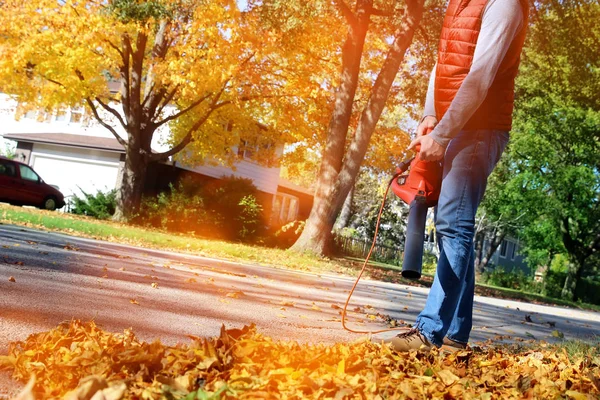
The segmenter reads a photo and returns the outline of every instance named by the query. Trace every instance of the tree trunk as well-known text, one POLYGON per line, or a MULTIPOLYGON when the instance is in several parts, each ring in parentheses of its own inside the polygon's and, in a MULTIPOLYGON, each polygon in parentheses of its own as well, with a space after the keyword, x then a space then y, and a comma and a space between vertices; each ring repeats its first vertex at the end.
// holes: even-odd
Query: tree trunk
POLYGON ((480 231, 476 233, 475 238, 475 263, 476 269, 479 273, 483 273, 483 269, 481 267, 481 262, 483 255, 485 239, 485 231, 480 231))
POLYGON ((577 284, 581 278, 582 272, 583 270, 581 262, 574 260, 570 260, 568 268, 567 276, 561 294, 561 298, 567 300, 576 301, 577 299, 575 292, 577 284))
POLYGON ((484 273, 485 269, 489 264, 498 247, 502 242, 506 236, 506 232, 502 231, 499 233, 495 229, 493 235, 490 241, 490 246, 485 253, 479 264, 476 267, 479 272, 484 273))
POLYGON ((351 209, 355 190, 355 186, 353 186, 347 196, 344 202, 339 216, 335 224, 334 230, 340 230, 347 227, 350 221, 351 217, 351 209))
POLYGON ((120 221, 127 221, 138 215, 143 193, 148 165, 148 159, 139 147, 134 147, 136 142, 130 139, 129 144, 127 147, 125 163, 122 174, 121 186, 117 193, 116 200, 117 204, 113 220, 120 221))
POLYGON ((352 142, 346 151, 345 143, 357 84, 364 41, 372 8, 372 1, 359 1, 357 5, 357 22, 351 25, 342 53, 342 75, 340 88, 336 94, 335 104, 327 134, 327 141, 321 165, 313 207, 303 232, 293 246, 293 250, 327 256, 331 250, 331 231, 345 199, 353 185, 367 150, 373 132, 383 110, 391 87, 423 13, 423 0, 407 1, 406 16, 395 36, 384 63, 373 86, 370 97, 361 114, 352 142))

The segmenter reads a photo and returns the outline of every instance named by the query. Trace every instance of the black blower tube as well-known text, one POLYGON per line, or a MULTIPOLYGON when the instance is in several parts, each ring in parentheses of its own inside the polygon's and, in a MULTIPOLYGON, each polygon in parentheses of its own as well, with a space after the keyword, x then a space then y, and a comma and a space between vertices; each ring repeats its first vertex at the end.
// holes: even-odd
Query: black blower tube
POLYGON ((409 211, 405 244, 404 249, 404 255, 402 267, 402 276, 407 279, 418 280, 421 276, 424 248, 425 229, 428 207, 425 202, 417 198, 409 205, 409 211))

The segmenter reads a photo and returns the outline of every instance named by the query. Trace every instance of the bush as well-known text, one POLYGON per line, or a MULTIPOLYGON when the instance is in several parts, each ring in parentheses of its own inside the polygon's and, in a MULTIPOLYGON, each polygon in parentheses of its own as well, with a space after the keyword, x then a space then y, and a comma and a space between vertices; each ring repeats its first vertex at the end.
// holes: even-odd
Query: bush
POLYGON ((484 272, 481 279, 483 283, 490 285, 507 288, 529 292, 536 293, 540 291, 539 285, 533 282, 533 277, 520 270, 516 271, 506 271, 501 267, 497 267, 489 272, 484 272))
MULTIPOLYGON (((575 295, 577 299, 582 302, 591 304, 600 305, 600 282, 587 278, 581 278, 577 284, 575 291, 575 295)), ((547 271, 544 281, 544 295, 555 298, 561 298, 562 290, 567 276, 567 272, 550 270, 547 271)))
POLYGON ((96 194, 91 194, 84 192, 80 187, 83 197, 73 195, 70 201, 70 212, 79 215, 84 215, 100 219, 109 219, 114 215, 116 208, 116 191, 115 189, 105 192, 98 190, 96 194))
POLYGON ((140 215, 134 222, 164 229, 174 232, 188 233, 229 240, 237 239, 247 241, 252 241, 262 234, 263 222, 263 208, 257 199, 257 189, 249 179, 230 177, 200 185, 192 179, 184 179, 176 186, 171 185, 169 190, 155 197, 143 199, 140 215))
POLYGON ((296 241, 302 232, 305 226, 306 221, 299 221, 295 220, 284 225, 280 227, 275 232, 271 231, 269 235, 269 239, 267 244, 274 247, 283 248, 288 248, 292 246, 296 241))

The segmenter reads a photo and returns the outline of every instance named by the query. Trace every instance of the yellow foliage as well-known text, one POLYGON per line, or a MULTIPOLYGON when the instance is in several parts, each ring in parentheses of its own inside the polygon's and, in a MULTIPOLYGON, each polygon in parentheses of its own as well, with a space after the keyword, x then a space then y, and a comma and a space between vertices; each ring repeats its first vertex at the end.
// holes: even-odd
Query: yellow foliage
POLYGON ((554 352, 548 347, 532 350, 510 351, 503 348, 471 351, 464 350, 453 354, 412 352, 408 354, 396 354, 386 345, 364 341, 326 346, 274 340, 258 333, 254 326, 227 330, 223 328, 219 337, 207 339, 193 337, 189 344, 169 346, 156 342, 150 344, 141 342, 128 330, 118 335, 105 332, 94 324, 74 321, 60 325, 51 331, 30 336, 26 341, 11 344, 8 356, 0 356, 0 367, 12 369, 14 378, 24 382, 34 375, 33 393, 44 399, 54 398, 85 399, 100 391, 96 398, 116 399, 207 398, 213 394, 226 398, 285 398, 292 399, 315 398, 364 398, 373 399, 458 398, 462 399, 491 398, 515 399, 530 398, 558 398, 591 399, 600 396, 599 360, 586 357, 572 362, 565 352, 554 352))
MULTIPOLYGON (((189 112, 167 121, 172 134, 165 140, 174 147, 191 133, 190 150, 181 156, 191 162, 203 162, 208 158, 221 163, 232 163, 237 155, 232 149, 242 141, 267 150, 263 160, 273 160, 276 145, 315 135, 325 119, 331 92, 319 87, 330 67, 321 61, 323 52, 332 52, 337 40, 331 29, 320 33, 318 41, 309 42, 298 35, 296 45, 286 44, 291 38, 264 25, 262 10, 240 11, 234 0, 203 0, 192 2, 176 0, 155 0, 151 2, 86 0, 30 0, 6 0, 0 8, 0 91, 13 96, 24 109, 38 107, 49 111, 83 104, 92 111, 94 103, 102 117, 109 116, 100 104, 107 104, 124 118, 123 128, 130 135, 140 135, 142 144, 149 143, 166 118, 190 107, 189 112), (124 15, 120 7, 139 7, 150 4, 163 11, 137 18, 124 15)), ((262 153, 254 151, 261 162, 262 153)))

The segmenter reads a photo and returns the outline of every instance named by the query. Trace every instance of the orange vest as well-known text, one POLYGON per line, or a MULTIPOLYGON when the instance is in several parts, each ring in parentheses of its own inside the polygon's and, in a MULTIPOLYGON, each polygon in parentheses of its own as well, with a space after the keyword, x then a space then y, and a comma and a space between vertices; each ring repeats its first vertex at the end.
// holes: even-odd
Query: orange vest
MULTIPOLYGON (((477 41, 481 27, 482 17, 487 0, 450 0, 446 13, 441 34, 435 80, 435 107, 438 121, 444 116, 462 83, 470 70, 477 41)), ((508 51, 501 64, 484 101, 463 129, 487 129, 510 130, 512 123, 512 115, 514 104, 514 87, 520 61, 520 57, 525 38, 528 18, 528 5, 526 0, 520 0, 524 17, 523 26, 512 42, 508 51)))

